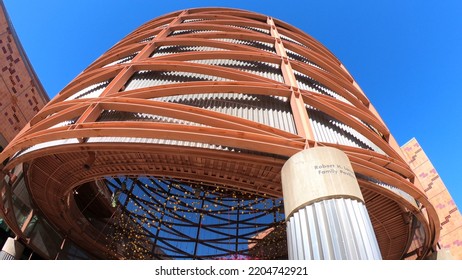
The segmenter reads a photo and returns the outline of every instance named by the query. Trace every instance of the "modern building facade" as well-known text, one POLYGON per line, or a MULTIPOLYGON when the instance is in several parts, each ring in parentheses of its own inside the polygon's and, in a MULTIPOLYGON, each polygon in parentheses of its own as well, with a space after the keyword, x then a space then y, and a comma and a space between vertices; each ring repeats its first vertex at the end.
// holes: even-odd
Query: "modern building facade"
POLYGON ((12 140, 29 121, 49 100, 47 95, 30 64, 26 55, 19 41, 4 7, 3 2, 0 1, 0 74, 2 78, 0 81, 0 146, 3 148, 12 140))
POLYGON ((202 259, 248 258, 275 259, 423 259, 437 251, 440 234, 440 222, 436 209, 420 186, 402 151, 369 100, 340 61, 315 39, 289 24, 267 16, 242 10, 218 8, 200 8, 176 12, 157 18, 143 25, 116 44, 79 75, 42 109, 0 155, 6 177, 0 184, 1 206, 4 217, 17 237, 16 243, 25 244, 45 258, 202 259), (17 170, 24 170, 20 179, 15 176, 17 170), (20 195, 16 190, 20 183, 22 187, 20 195))
MULTIPOLYGON (((0 153, 8 144, 32 118, 49 100, 47 95, 36 75, 20 43, 6 11, 2 1, 0 1, 0 102, 0 153)), ((4 244, 7 239, 12 235, 6 223, 0 216, 0 244, 4 244)))
POLYGON ((441 230, 439 242, 440 250, 444 252, 443 256, 455 259, 462 259, 462 217, 458 208, 442 179, 421 146, 415 137, 401 147, 407 161, 419 180, 423 189, 430 201, 435 206, 440 222, 441 230))

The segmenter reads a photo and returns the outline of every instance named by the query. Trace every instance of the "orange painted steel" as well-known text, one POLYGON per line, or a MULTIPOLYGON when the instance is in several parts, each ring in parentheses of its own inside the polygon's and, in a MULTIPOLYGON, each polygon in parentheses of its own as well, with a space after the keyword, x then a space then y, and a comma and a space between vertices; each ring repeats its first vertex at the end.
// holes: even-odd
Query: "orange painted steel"
MULTIPOLYGON (((107 176, 123 175, 151 175, 224 185, 242 191, 275 197, 282 197, 279 172, 286 159, 301 150, 316 146, 332 146, 343 150, 349 157, 356 173, 371 179, 359 179, 378 239, 379 245, 393 253, 382 252, 384 258, 401 258, 408 252, 411 235, 408 225, 396 218, 409 212, 422 224, 426 235, 419 259, 436 246, 439 235, 439 223, 435 210, 423 192, 411 183, 415 175, 400 155, 388 142, 390 131, 371 108, 370 102, 338 59, 320 43, 300 30, 278 20, 250 12, 232 9, 204 8, 172 13, 148 22, 122 40, 100 57, 60 92, 1 153, 0 162, 8 159, 4 172, 21 163, 27 164, 27 183, 34 202, 54 226, 85 249, 98 251, 96 255, 110 255, 103 243, 91 237, 96 232, 88 222, 83 226, 75 221, 86 221, 75 205, 71 192, 84 183, 107 176), (205 96, 222 93, 275 98, 288 105, 295 125, 295 133, 264 123, 209 108, 171 102, 167 99, 182 96, 205 96), (368 149, 330 142, 317 140, 312 117, 307 111, 318 110, 348 126, 377 146, 379 150, 368 149), (196 80, 144 85, 127 90, 127 86, 138 73, 182 73, 182 77, 202 76, 196 80), (164 120, 138 121, 127 119, 109 121, 102 118, 103 112, 113 112, 162 116, 164 120), (339 98, 314 90, 301 89, 297 75, 304 75, 337 94, 339 98), (70 98, 81 90, 106 82, 106 87, 95 97, 70 98), (221 66, 219 61, 253 63, 263 68, 256 72, 246 72, 244 68, 221 66), (277 80, 266 74, 263 62, 274 66, 284 81, 277 80), (389 185, 413 197, 418 203, 413 203, 381 184, 389 185), (156 57, 164 47, 183 48, 181 52, 164 53, 156 57), (392 237, 390 232, 398 232, 408 237, 398 242, 392 237), (83 168, 90 152, 94 157, 90 169, 83 168), (194 148, 171 141, 187 141, 196 143, 194 148), (392 224, 386 215, 387 211, 397 213, 392 224), (156 139, 157 142, 141 143, 139 139, 156 139), (124 63, 108 65, 131 55, 124 63), (202 148, 196 144, 211 145, 216 148, 202 148), (258 48, 259 44, 265 44, 269 49, 258 48), (170 159, 158 164, 155 159, 170 159), (289 51, 298 55, 301 59, 289 55, 289 51), (72 142, 64 145, 63 139, 72 142), (189 49, 201 47, 207 50, 189 49), (168 122, 164 118, 178 120, 168 122)), ((25 237, 21 231, 18 236, 25 237)))

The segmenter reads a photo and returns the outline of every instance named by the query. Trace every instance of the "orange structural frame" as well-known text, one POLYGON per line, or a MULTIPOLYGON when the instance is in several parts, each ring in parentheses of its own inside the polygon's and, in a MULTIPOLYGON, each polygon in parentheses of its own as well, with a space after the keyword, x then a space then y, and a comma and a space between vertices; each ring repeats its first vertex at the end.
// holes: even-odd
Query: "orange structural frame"
MULTIPOLYGON (((401 218, 406 214, 414 215, 423 226, 425 233, 424 248, 418 257, 422 258, 436 247, 440 229, 435 209, 422 191, 413 184, 414 174, 394 146, 389 143, 390 132, 371 106, 370 102, 338 59, 317 41, 300 30, 278 20, 254 13, 238 10, 204 8, 172 13, 144 24, 106 52, 70 83, 32 119, 28 126, 9 144, 0 156, 0 162, 10 159, 4 168, 5 172, 22 163, 27 164, 27 181, 29 190, 35 203, 56 228, 86 249, 108 253, 101 241, 92 237, 99 235, 88 223, 81 225, 84 220, 71 195, 73 189, 86 182, 107 176, 126 175, 154 175, 194 181, 220 184, 247 192, 281 198, 280 170, 286 159, 301 150, 316 146, 332 146, 343 150, 348 156, 356 173, 393 187, 386 188, 365 179, 359 179, 384 258, 404 258, 411 245, 410 226, 401 218), (235 93, 283 98, 288 103, 296 128, 296 134, 245 118, 186 104, 167 102, 161 98, 193 94, 206 96, 215 93, 235 93), (307 107, 319 110, 355 130, 376 145, 382 152, 317 140, 307 107), (128 90, 127 85, 139 71, 163 72, 182 72, 219 77, 221 80, 188 81, 154 85, 128 90), (268 63, 280 69, 283 82, 235 68, 199 63, 203 61, 219 59, 268 63), (195 125, 177 123, 124 120, 112 121, 100 121, 102 114, 107 111, 148 114, 186 121, 195 125), (297 82, 296 73, 307 76, 339 95, 342 100, 312 90, 302 89, 297 82), (108 84, 96 98, 70 98, 81 90, 104 81, 108 84), (156 51, 165 46, 185 47, 196 46, 209 47, 211 51, 188 51, 155 56, 156 51), (273 45, 274 52, 249 46, 245 42, 259 42, 273 45), (180 141, 214 146, 205 148, 174 144, 180 141), (313 63, 305 63, 288 56, 289 51, 313 63), (95 153, 91 168, 83 168, 91 153, 95 153), (408 194, 418 202, 406 200, 394 188, 408 194), (131 55, 132 60, 119 64, 110 64, 131 55), (165 142, 149 143, 141 139, 159 139, 165 142), (393 231, 407 237, 398 242, 393 231), (114 139, 97 142, 89 139, 114 139), (139 139, 129 142, 116 139, 139 139)), ((27 238, 19 228, 12 228, 20 237, 27 238)), ((14 224, 12 216, 4 209, 7 218, 14 224)))

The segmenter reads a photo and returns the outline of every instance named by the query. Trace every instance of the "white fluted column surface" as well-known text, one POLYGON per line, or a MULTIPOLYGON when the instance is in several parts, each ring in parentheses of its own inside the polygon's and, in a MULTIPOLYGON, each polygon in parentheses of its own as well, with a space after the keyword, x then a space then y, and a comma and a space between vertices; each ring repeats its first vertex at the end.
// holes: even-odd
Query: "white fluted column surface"
POLYGON ((312 260, 340 260, 381 259, 381 255, 372 225, 358 184, 350 163, 346 155, 338 149, 327 147, 317 147, 297 153, 287 161, 282 170, 282 181, 284 196, 284 204, 286 216, 289 259, 299 260, 303 259, 312 260))
POLYGON ((6 241, 2 249, 2 251, 0 251, 0 260, 12 260, 19 259, 23 253, 24 247, 20 242, 10 237, 6 240, 6 241))

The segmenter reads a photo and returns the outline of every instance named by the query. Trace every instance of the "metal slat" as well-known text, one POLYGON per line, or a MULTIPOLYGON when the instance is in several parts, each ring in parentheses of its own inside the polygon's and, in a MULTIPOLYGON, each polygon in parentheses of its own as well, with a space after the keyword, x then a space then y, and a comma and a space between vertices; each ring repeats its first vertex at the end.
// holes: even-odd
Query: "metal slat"
POLYGON ((335 200, 327 200, 323 202, 326 204, 326 209, 327 219, 329 226, 330 231, 330 235, 332 239, 332 248, 334 255, 334 259, 345 259, 346 256, 343 244, 342 235, 342 230, 340 227, 339 221, 337 217, 338 210, 336 207, 335 200))
POLYGON ((297 85, 302 89, 316 92, 320 94, 332 97, 338 100, 351 105, 351 102, 346 99, 345 98, 334 91, 328 88, 319 82, 308 76, 296 70, 294 70, 294 74, 296 78, 297 82, 297 85))
POLYGON ((188 46, 170 45, 168 46, 162 46, 157 49, 151 56, 151 57, 155 57, 168 55, 173 54, 188 52, 199 52, 220 51, 228 51, 228 49, 224 49, 220 48, 205 46, 188 46))
POLYGON ((296 213, 294 213, 294 217, 293 218, 295 222, 293 223, 295 228, 295 235, 297 247, 296 246, 297 258, 299 259, 304 258, 303 249, 303 242, 301 226, 300 220, 300 216, 298 212, 296 213))
POLYGON ((415 199, 410 195, 402 190, 396 187, 392 186, 374 178, 368 177, 361 174, 356 174, 357 178, 366 180, 374 184, 382 187, 392 191, 397 194, 404 198, 413 205, 418 208, 418 206, 415 199))
MULTIPOLYGON (((369 217, 364 217, 362 212, 358 206, 357 207, 358 201, 351 201, 351 203, 355 212, 355 217, 357 218, 359 227, 363 241, 364 241, 364 247, 367 254, 367 259, 371 259, 374 258, 374 249, 373 240, 370 239, 370 234, 368 231, 371 229, 367 228, 367 223, 368 219, 370 221, 369 217)), ((376 247, 378 248, 378 243, 376 247)))
POLYGON ((94 98, 99 97, 99 96, 104 90, 107 86, 111 80, 107 80, 102 82, 91 85, 87 87, 76 92, 66 99, 66 101, 71 100, 85 98, 94 98))
POLYGON ((291 60, 295 60, 312 66, 322 70, 324 70, 323 68, 311 61, 307 58, 291 50, 286 48, 285 50, 287 54, 287 55, 291 60))
POLYGON ((310 236, 309 238, 311 242, 310 245, 311 245, 313 254, 312 257, 313 260, 320 260, 322 259, 321 246, 319 237, 318 228, 316 220, 316 216, 313 207, 307 207, 309 206, 305 207, 307 214, 309 234, 310 236))
POLYGON ((126 83, 125 91, 136 89, 149 87, 154 86, 179 83, 193 81, 231 81, 228 79, 216 76, 186 72, 174 71, 165 72, 153 71, 139 71, 133 75, 127 84, 126 83))
POLYGON ((350 224, 352 227, 352 234, 351 238, 355 238, 356 247, 359 257, 359 259, 367 259, 367 253, 363 245, 364 241, 361 237, 361 233, 360 228, 358 224, 358 220, 355 214, 351 201, 346 201, 345 205, 346 207, 347 212, 350 218, 350 224))
POLYGON ((310 243, 308 227, 308 221, 307 216, 306 209, 302 209, 299 213, 299 218, 301 233, 301 238, 302 242, 301 246, 303 251, 303 259, 312 259, 312 254, 310 248, 311 248, 310 243))
POLYGON ((0 251, 0 260, 15 260, 15 257, 12 255, 3 251, 0 251))
POLYGON ((269 43, 260 41, 243 40, 224 38, 215 38, 211 40, 216 40, 230 43, 234 44, 238 44, 252 47, 266 51, 277 54, 275 49, 274 44, 269 43))
POLYGON ((321 241, 321 245, 322 255, 324 260, 329 260, 333 259, 332 248, 331 249, 332 245, 331 246, 332 239, 329 233, 329 225, 326 219, 326 212, 325 214, 326 209, 323 204, 323 201, 320 202, 313 205, 314 206, 318 224, 317 224, 319 231, 319 236, 321 241))
POLYGON ((103 68, 119 64, 122 64, 131 62, 132 60, 139 52, 136 52, 132 54, 124 57, 120 59, 114 61, 104 66, 103 67, 103 68))
POLYGON ((190 29, 186 29, 184 30, 177 30, 175 31, 171 34, 168 36, 175 36, 191 34, 204 33, 220 32, 217 30, 200 30, 190 29))
POLYGON ((376 145, 371 141, 351 127, 342 123, 339 121, 320 111, 315 109, 307 108, 308 114, 310 117, 310 122, 314 130, 314 137, 316 141, 337 144, 372 150, 381 154, 385 153, 376 145))
POLYGON ((256 31, 264 34, 268 35, 270 34, 269 30, 255 27, 248 26, 232 25, 226 25, 228 26, 240 28, 248 30, 256 31))
POLYGON ((158 98, 154 99, 160 101, 177 103, 207 109, 213 111, 247 119, 259 123, 271 126, 291 133, 296 134, 295 124, 287 98, 283 98, 270 96, 263 96, 238 93, 215 93, 211 94, 201 94, 181 95, 158 98))
POLYGON ((98 122, 122 121, 147 121, 154 122, 171 123, 187 125, 196 126, 201 126, 205 127, 206 125, 194 122, 184 120, 175 118, 167 117, 159 115, 155 115, 143 113, 126 112, 110 110, 104 110, 98 120, 98 122))
POLYGON ((139 41, 139 43, 146 43, 150 41, 156 37, 156 35, 152 35, 154 36, 149 36, 149 37, 142 39, 144 40, 139 41))
MULTIPOLYGON (((292 241, 293 243, 291 236, 291 231, 286 231, 287 246, 288 252, 288 256, 292 256, 294 254, 292 248, 293 248, 292 241)), ((289 228, 290 228, 292 222, 293 221, 289 220, 287 221, 286 222, 286 227, 289 228)))
MULTIPOLYGON (((196 142, 188 141, 182 141, 167 139, 150 138, 128 137, 91 137, 87 139, 87 143, 133 143, 144 142, 150 144, 170 145, 177 146, 182 146, 197 147, 207 149, 226 151, 230 151, 231 150, 236 151, 236 149, 224 146, 205 143, 196 142)), ((69 139, 68 141, 73 139, 69 139)))
POLYGON ((344 256, 348 259, 359 259, 359 255, 356 249, 357 245, 356 246, 356 241, 353 236, 352 228, 348 225, 351 224, 351 220, 347 212, 346 205, 341 200, 336 200, 337 207, 338 213, 339 223, 342 229, 342 236, 348 237, 344 241, 344 246, 346 255, 344 256))
POLYGON ((294 217, 291 218, 292 222, 290 224, 290 229, 291 227, 290 234, 292 235, 290 235, 292 247, 291 252, 292 250, 292 254, 294 254, 294 256, 298 258, 298 252, 297 248, 299 245, 297 242, 295 226, 296 222, 294 218, 294 217))
POLYGON ((326 260, 330 259, 334 260, 345 259, 381 259, 381 255, 372 225, 365 206, 362 202, 348 198, 336 198, 321 201, 314 203, 303 208, 294 213, 290 219, 287 227, 289 244, 292 244, 289 253, 289 259, 306 259, 317 260, 322 259, 326 260))
POLYGON ((306 48, 308 48, 307 46, 299 42, 298 41, 287 36, 282 34, 279 34, 279 35, 283 41, 284 40, 285 40, 296 44, 302 46, 306 48))
POLYGON ((14 157, 18 157, 34 151, 50 147, 65 145, 70 144, 75 144, 79 143, 77 139, 73 138, 69 139, 56 140, 40 143, 23 150, 16 155, 14 157))
POLYGON ((280 83, 284 83, 284 79, 279 65, 270 63, 263 62, 249 61, 244 61, 229 59, 206 59, 202 60, 193 60, 189 62, 201 64, 211 65, 224 67, 237 69, 241 71, 257 75, 266 78, 271 79, 275 81, 280 83))

